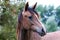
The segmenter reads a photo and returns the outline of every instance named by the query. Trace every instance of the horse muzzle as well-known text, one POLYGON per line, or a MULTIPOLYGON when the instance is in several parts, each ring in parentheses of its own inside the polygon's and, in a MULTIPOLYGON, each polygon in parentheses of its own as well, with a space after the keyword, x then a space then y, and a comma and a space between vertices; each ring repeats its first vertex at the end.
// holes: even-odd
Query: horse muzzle
POLYGON ((46 31, 42 28, 38 28, 38 27, 34 30, 33 31, 37 33, 41 36, 42 36, 46 35, 46 31))

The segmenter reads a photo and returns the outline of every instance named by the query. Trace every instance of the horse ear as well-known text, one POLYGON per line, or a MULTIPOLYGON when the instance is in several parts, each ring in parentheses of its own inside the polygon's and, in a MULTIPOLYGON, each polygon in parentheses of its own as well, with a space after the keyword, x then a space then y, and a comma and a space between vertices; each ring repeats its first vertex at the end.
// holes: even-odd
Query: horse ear
POLYGON ((29 5, 28 2, 27 2, 25 6, 25 11, 27 11, 29 5))
POLYGON ((31 8, 35 9, 37 4, 37 1, 34 6, 31 8))

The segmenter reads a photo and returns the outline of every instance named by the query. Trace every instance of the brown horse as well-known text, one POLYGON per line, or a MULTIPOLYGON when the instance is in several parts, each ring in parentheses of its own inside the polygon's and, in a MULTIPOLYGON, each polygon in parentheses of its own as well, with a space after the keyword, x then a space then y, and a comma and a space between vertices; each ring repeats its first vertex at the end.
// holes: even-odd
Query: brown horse
POLYGON ((38 37, 40 38, 38 39, 42 38, 40 36, 44 36, 46 34, 46 30, 45 30, 44 26, 40 20, 39 22, 39 16, 37 12, 36 13, 35 9, 37 2, 33 7, 29 7, 29 6, 28 2, 27 2, 24 8, 21 12, 19 16, 18 15, 18 20, 17 33, 16 31, 17 35, 17 40, 38 40, 37 36, 38 37))
POLYGON ((55 31, 57 32, 53 32, 47 33, 43 38, 42 36, 41 40, 60 40, 60 31, 55 31))

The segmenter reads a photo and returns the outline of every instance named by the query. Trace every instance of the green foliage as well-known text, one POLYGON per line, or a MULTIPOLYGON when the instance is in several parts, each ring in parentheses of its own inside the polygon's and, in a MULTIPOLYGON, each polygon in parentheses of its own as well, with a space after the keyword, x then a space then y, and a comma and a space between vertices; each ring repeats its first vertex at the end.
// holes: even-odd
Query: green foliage
POLYGON ((52 32, 57 30, 57 25, 55 21, 55 16, 54 15, 50 17, 49 17, 46 22, 47 33, 48 32, 52 32))
POLYGON ((18 14, 20 10, 24 7, 25 3, 23 2, 17 5, 18 4, 12 4, 14 5, 10 4, 9 0, 2 0, 4 1, 0 3, 0 8, 1 6, 0 10, 1 8, 0 13, 0 29, 1 27, 0 32, 0 40, 16 40, 16 32, 17 20, 18 14))
MULTIPOLYGON (((39 11, 40 13, 40 15, 42 20, 41 21, 45 24, 47 31, 47 32, 51 32, 55 31, 60 30, 60 27, 58 27, 58 23, 60 19, 60 6, 55 9, 54 10, 54 6, 49 6, 51 5, 47 6, 38 5, 36 9, 38 13, 39 11), (54 11, 54 12, 53 13, 53 11, 54 11)), ((60 24, 59 23, 59 25, 60 25, 60 24)))
POLYGON ((59 5, 56 9, 56 14, 59 19, 60 17, 60 7, 59 5))
POLYGON ((36 9, 37 11, 38 12, 39 12, 41 17, 43 17, 44 10, 45 11, 46 11, 44 7, 42 5, 38 5, 36 9))

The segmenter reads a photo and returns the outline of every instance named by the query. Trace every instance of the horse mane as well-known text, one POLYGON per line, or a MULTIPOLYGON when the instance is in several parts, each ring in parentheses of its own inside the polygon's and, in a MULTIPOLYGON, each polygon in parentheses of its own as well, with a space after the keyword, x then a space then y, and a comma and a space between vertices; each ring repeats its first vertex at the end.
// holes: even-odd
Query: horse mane
POLYGON ((22 11, 23 11, 22 9, 18 15, 18 21, 20 24, 23 16, 22 15, 22 11))
MULTIPOLYGON (((21 21, 23 16, 22 16, 22 12, 23 10, 20 11, 20 13, 18 14, 18 23, 16 28, 16 36, 17 36, 17 40, 18 40, 22 38, 19 38, 19 35, 21 35, 20 30, 21 30, 21 26, 22 26, 21 21)), ((21 36, 20 37, 21 37, 21 36)))
POLYGON ((35 13, 37 16, 39 16, 37 12, 36 13, 35 9, 28 7, 28 11, 32 14, 33 14, 35 13), (34 12, 34 13, 33 13, 33 12, 34 12))

